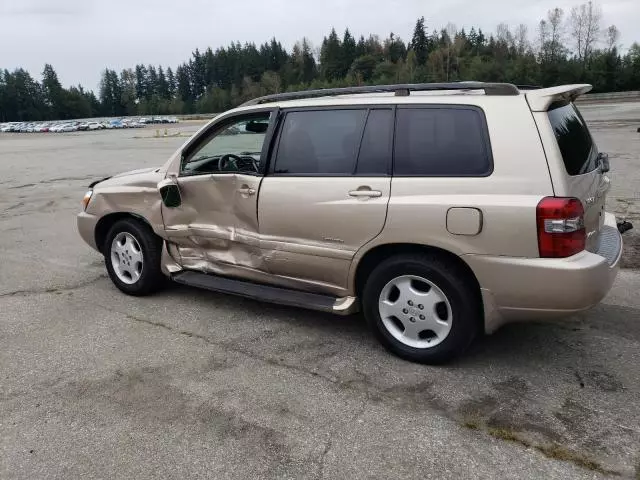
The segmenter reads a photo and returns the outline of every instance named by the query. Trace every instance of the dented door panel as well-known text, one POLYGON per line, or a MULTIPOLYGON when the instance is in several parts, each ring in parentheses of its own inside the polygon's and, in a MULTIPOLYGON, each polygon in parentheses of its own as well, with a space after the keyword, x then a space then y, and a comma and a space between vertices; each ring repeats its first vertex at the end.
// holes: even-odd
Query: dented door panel
POLYGON ((262 257, 258 243, 257 200, 261 177, 241 174, 214 174, 192 177, 182 177, 177 180, 181 191, 182 205, 176 208, 163 207, 163 218, 166 226, 165 232, 170 242, 174 243, 184 268, 219 274, 245 276, 245 269, 262 269, 262 257), (250 195, 242 192, 250 189, 256 192, 250 195))

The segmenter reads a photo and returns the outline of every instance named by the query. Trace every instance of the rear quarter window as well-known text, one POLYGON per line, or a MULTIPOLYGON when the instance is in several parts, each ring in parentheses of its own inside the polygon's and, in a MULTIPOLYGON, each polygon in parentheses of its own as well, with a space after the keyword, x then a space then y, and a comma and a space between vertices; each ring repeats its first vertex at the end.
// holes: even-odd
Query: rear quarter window
POLYGON ((483 112, 477 107, 437 106, 439 107, 415 107, 401 108, 397 109, 396 132, 394 154, 394 176, 445 176, 452 177, 485 176, 491 174, 493 167, 486 123, 483 112))
POLYGON ((552 128, 567 172, 571 176, 579 175, 591 172, 597 168, 597 157, 598 153, 585 121, 573 103, 569 103, 552 104, 547 113, 552 128))

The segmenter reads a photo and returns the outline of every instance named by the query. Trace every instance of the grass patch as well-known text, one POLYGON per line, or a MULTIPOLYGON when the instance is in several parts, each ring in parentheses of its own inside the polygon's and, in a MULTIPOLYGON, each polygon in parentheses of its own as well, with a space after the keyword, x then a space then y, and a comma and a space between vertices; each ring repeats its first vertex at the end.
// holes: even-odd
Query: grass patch
POLYGON ((468 419, 463 422, 463 426, 469 429, 474 430, 478 430, 481 426, 479 421, 476 419, 468 419))
POLYGON ((488 429, 488 433, 495 438, 520 444, 528 448, 531 446, 529 442, 519 437, 514 431, 504 428, 496 428, 492 427, 488 429))
POLYGON ((539 445, 535 446, 535 448, 547 457, 567 462, 570 462, 589 470, 604 474, 619 476, 620 473, 604 469, 599 463, 580 454, 571 451, 557 444, 552 444, 543 446, 539 445))
MULTIPOLYGON (((555 443, 546 445, 533 445, 528 441, 519 436, 517 432, 504 428, 495 428, 491 427, 486 431, 493 437, 505 441, 513 442, 528 448, 533 447, 548 458, 571 463, 585 469, 607 475, 620 476, 620 473, 606 469, 598 462, 555 443)), ((636 480, 640 480, 640 465, 636 471, 636 480)), ((474 423, 476 430, 479 424, 474 423)), ((467 421, 464 425, 467 426, 467 421)))

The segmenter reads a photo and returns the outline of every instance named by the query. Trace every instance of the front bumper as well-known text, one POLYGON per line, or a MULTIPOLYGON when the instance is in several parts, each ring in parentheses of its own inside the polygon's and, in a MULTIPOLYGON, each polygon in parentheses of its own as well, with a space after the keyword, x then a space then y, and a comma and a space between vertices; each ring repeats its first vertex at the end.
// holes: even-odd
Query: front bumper
POLYGON ((613 214, 605 213, 605 221, 600 233, 599 247, 597 252, 584 251, 570 257, 562 259, 501 257, 481 255, 467 255, 463 257, 473 270, 480 284, 485 308, 485 332, 491 333, 504 324, 516 321, 541 320, 563 317, 588 309, 601 301, 610 290, 618 273, 622 251, 622 239, 613 214))
POLYGON ((98 217, 90 214, 83 211, 77 215, 77 225, 78 231, 82 239, 90 246, 97 251, 100 251, 96 244, 95 231, 96 226, 98 221, 98 217))

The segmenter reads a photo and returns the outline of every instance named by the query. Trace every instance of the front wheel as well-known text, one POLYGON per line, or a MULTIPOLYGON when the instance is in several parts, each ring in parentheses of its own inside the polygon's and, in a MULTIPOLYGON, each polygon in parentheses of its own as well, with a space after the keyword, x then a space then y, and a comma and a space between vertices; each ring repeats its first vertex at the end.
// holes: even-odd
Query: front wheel
POLYGON ((103 250, 107 271, 112 281, 118 289, 127 294, 137 296, 143 296, 153 293, 161 288, 165 279, 160 267, 162 242, 160 238, 155 235, 147 225, 134 219, 124 219, 116 222, 108 232, 103 250))
POLYGON ((449 361, 458 356, 469 346, 477 333, 482 319, 479 297, 466 271, 455 263, 436 254, 402 255, 392 257, 378 265, 370 275, 364 287, 362 303, 365 317, 377 337, 386 348, 402 358, 415 362, 435 364, 449 361))

